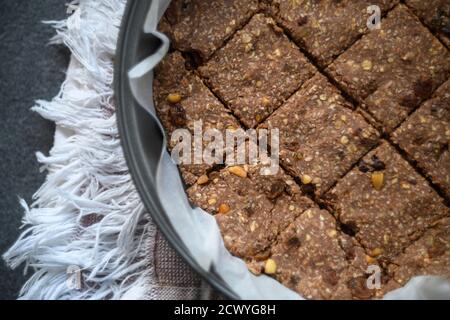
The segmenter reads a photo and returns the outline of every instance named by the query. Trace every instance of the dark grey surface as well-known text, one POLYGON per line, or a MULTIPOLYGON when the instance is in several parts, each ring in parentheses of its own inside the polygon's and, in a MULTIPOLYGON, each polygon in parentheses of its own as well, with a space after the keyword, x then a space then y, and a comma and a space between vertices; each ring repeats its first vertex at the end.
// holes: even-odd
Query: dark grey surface
MULTIPOLYGON (((58 93, 70 55, 63 47, 48 46, 48 41, 54 33, 51 27, 42 24, 41 20, 62 20, 66 14, 65 0, 0 0, 0 251, 1 255, 16 240, 19 234, 18 228, 23 214, 18 202, 18 196, 30 201, 33 194, 45 179, 45 175, 39 173, 39 167, 35 157, 36 150, 47 153, 53 142, 54 126, 29 110, 37 99, 50 99, 58 93)), ((22 266, 15 271, 8 270, 2 259, 0 263, 0 299, 15 299, 25 279, 22 266)))

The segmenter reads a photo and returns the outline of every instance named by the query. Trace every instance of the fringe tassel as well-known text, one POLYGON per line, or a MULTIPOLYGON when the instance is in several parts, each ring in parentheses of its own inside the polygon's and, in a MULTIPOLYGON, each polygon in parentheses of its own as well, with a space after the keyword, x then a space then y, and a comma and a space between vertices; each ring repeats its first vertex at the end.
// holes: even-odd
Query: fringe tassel
POLYGON ((9 266, 16 268, 25 263, 25 271, 31 267, 34 273, 21 290, 20 299, 145 299, 147 291, 152 282, 152 269, 149 262, 156 229, 143 207, 129 175, 118 137, 114 112, 112 83, 113 79, 113 60, 119 27, 125 4, 125 0, 82 0, 70 3, 68 7, 72 14, 67 20, 46 22, 56 29, 56 35, 50 43, 67 45, 73 55, 68 74, 59 94, 51 102, 39 101, 32 109, 47 119, 56 122, 57 128, 69 133, 64 139, 56 142, 48 157, 38 152, 37 157, 43 169, 49 172, 46 181, 34 196, 34 202, 30 207, 21 199, 25 212, 23 220, 25 230, 17 241, 3 256, 9 266), (80 287, 72 286, 74 269, 80 277, 80 287))

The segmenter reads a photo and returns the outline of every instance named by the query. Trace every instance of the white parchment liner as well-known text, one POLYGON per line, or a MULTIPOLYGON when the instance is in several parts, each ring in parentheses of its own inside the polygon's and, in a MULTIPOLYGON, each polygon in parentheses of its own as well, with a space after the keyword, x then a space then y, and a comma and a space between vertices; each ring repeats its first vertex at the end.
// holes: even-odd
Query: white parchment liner
MULTIPOLYGON (((189 203, 178 171, 168 152, 164 151, 158 174, 156 189, 169 219, 175 230, 199 265, 205 270, 211 270, 212 266, 229 287, 242 299, 303 299, 302 297, 271 278, 266 276, 255 276, 249 271, 242 260, 232 256, 225 247, 218 227, 215 218, 201 209, 192 209, 189 203)), ((134 96, 141 106, 155 116, 155 110, 151 91, 153 80, 153 69, 167 53, 169 48, 169 39, 163 34, 156 30, 159 21, 169 4, 171 0, 153 0, 143 29, 145 33, 152 34, 162 40, 163 44, 156 53, 145 59, 129 71, 129 79, 134 96)), ((450 284, 445 277, 420 276, 414 278, 404 287, 391 292, 385 296, 385 299, 450 299, 450 284)))

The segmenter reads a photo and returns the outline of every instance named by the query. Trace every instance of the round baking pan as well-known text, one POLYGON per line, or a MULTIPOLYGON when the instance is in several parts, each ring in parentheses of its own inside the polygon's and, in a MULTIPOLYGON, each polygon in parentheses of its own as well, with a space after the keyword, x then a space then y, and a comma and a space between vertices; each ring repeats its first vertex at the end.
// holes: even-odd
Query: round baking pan
POLYGON ((152 0, 129 0, 123 17, 117 47, 115 64, 114 87, 117 106, 117 119, 121 142, 130 172, 136 187, 144 204, 161 231, 172 246, 191 267, 213 287, 228 298, 238 299, 238 297, 213 270, 207 271, 201 268, 193 258, 174 230, 165 213, 155 191, 154 183, 156 175, 156 168, 164 148, 163 134, 159 122, 140 106, 133 97, 129 83, 127 74, 129 70, 144 58, 155 52, 160 44, 159 40, 143 32, 144 23, 152 0))

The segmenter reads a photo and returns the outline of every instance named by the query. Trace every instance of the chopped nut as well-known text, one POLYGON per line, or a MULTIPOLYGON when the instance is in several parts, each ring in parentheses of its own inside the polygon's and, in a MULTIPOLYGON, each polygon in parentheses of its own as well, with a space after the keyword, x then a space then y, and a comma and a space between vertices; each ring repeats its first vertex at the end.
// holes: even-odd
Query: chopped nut
POLYGON ((197 181, 198 186, 199 185, 203 185, 207 183, 208 183, 209 179, 207 175, 203 175, 199 177, 197 181))
POLYGON ((213 205, 217 203, 217 199, 213 198, 212 198, 208 200, 208 204, 211 205, 213 205))
POLYGON ((370 256, 366 255, 366 261, 368 264, 372 264, 376 262, 376 259, 370 256))
POLYGON ((269 98, 267 97, 263 97, 261 100, 262 105, 266 107, 268 107, 269 106, 271 102, 269 98))
POLYGON ((286 185, 284 181, 280 179, 278 179, 273 182, 270 188, 270 190, 268 194, 268 198, 272 200, 276 199, 277 198, 282 195, 286 188, 286 185))
POLYGON ((337 235, 337 231, 333 229, 331 229, 327 231, 328 236, 331 237, 335 237, 337 235))
POLYGON ((368 71, 372 70, 372 66, 373 66, 371 61, 369 60, 364 60, 361 65, 363 69, 363 70, 368 71))
POLYGON ((401 186, 401 188, 406 190, 410 189, 410 184, 406 183, 402 183, 401 186))
POLYGON ((182 99, 181 95, 177 93, 172 93, 167 96, 167 101, 172 104, 174 104, 179 103, 182 99))
POLYGON ((323 95, 319 95, 321 96, 319 97, 321 101, 326 101, 327 100, 327 96, 325 94, 321 94, 323 95))
POLYGON ((250 231, 253 232, 256 230, 257 226, 257 225, 256 221, 252 221, 250 225, 250 231))
POLYGON ((266 261, 264 271, 265 273, 271 275, 276 273, 277 267, 276 263, 273 259, 269 259, 267 260, 266 261))
POLYGON ((187 117, 186 110, 179 104, 175 104, 170 107, 169 112, 170 119, 172 124, 178 127, 182 127, 186 125, 188 120, 187 117))
POLYGON ((302 183, 306 185, 310 184, 311 183, 313 179, 308 175, 303 175, 301 178, 302 183))
POLYGON ((233 174, 242 178, 246 178, 247 176, 247 172, 242 167, 238 166, 235 166, 228 168, 228 171, 233 174))
POLYGON ((376 257, 380 256, 383 252, 383 249, 381 248, 376 248, 371 251, 371 255, 372 257, 376 257))
POLYGON ((342 136, 340 140, 341 143, 345 145, 349 143, 349 138, 346 136, 342 136))
POLYGON ((379 191, 382 190, 382 189, 384 185, 384 173, 382 172, 375 172, 373 173, 371 178, 373 187, 377 190, 379 191))
POLYGON ((221 214, 225 214, 229 212, 230 210, 230 209, 229 205, 225 204, 221 204, 219 207, 218 212, 221 214))
POLYGON ((252 41, 252 37, 249 34, 245 33, 242 36, 242 42, 245 43, 249 43, 252 41))

